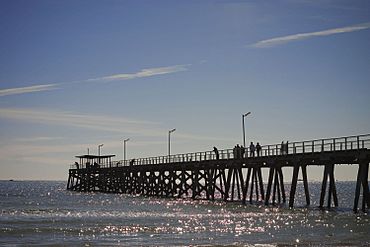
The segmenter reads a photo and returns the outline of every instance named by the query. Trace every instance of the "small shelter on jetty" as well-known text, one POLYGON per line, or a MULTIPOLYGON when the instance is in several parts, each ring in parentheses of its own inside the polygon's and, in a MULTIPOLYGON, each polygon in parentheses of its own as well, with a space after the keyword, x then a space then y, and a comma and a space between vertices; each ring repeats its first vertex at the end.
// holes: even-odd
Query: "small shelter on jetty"
POLYGON ((74 157, 79 158, 79 163, 77 162, 75 162, 75 168, 78 169, 83 169, 87 168, 88 169, 106 167, 112 167, 113 161, 112 163, 112 158, 116 156, 114 155, 92 155, 88 154, 86 155, 82 155, 76 156, 74 157))

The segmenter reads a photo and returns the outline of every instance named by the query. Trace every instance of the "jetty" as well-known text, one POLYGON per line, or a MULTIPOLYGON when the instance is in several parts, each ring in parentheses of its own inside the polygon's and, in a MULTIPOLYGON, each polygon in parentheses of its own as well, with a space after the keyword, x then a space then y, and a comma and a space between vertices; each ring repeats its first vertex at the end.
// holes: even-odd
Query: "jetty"
POLYGON ((87 192, 123 193, 147 196, 182 198, 186 197, 195 199, 218 200, 246 203, 262 202, 266 205, 271 205, 288 203, 289 207, 293 208, 298 180, 303 182, 306 205, 310 205, 310 193, 307 166, 320 166, 324 167, 320 198, 319 207, 324 208, 338 207, 338 197, 334 170, 337 165, 352 165, 353 169, 357 169, 357 181, 354 190, 354 198, 353 209, 356 213, 360 209, 366 213, 370 206, 369 183, 368 179, 370 158, 370 134, 362 135, 310 140, 290 143, 283 149, 281 144, 263 145, 257 154, 245 147, 241 155, 236 153, 233 149, 199 152, 116 161, 112 160, 115 155, 84 155, 76 156, 79 160, 70 166, 67 189, 72 191, 87 192), (289 192, 285 190, 283 167, 292 167, 292 179, 289 192), (268 169, 267 185, 263 183, 262 169, 268 169))

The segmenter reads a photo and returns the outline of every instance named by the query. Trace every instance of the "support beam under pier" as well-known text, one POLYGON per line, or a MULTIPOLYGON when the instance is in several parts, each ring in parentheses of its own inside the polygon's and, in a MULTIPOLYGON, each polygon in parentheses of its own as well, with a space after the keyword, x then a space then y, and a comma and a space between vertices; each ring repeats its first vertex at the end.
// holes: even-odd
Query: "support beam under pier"
POLYGON ((361 161, 359 165, 357 179, 355 195, 353 211, 357 213, 358 211, 358 205, 360 194, 360 190, 362 186, 363 195, 362 202, 362 211, 366 213, 366 204, 368 209, 370 208, 370 199, 369 186, 368 179, 369 165, 368 161, 361 161))
POLYGON ((333 195, 334 205, 336 207, 338 207, 338 201, 335 183, 334 172, 334 168, 335 164, 326 164, 324 169, 324 173, 322 185, 320 200, 320 205, 318 207, 323 208, 327 184, 327 180, 329 179, 329 186, 327 207, 331 209, 331 198, 333 195))
POLYGON ((308 186, 308 182, 306 169, 306 165, 295 164, 293 170, 293 174, 291 186, 289 202, 289 207, 292 208, 294 204, 295 195, 298 178, 299 169, 301 168, 302 172, 302 178, 305 192, 306 200, 306 204, 307 206, 310 205, 310 199, 308 186))

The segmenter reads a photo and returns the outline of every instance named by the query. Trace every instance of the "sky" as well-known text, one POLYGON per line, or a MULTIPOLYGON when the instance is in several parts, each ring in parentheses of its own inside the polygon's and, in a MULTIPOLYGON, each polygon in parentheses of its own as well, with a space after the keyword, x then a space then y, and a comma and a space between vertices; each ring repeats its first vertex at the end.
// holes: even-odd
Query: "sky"
MULTIPOLYGON (((171 154, 213 150, 214 145, 221 149, 229 149, 242 141, 241 114, 251 111, 246 120, 246 140, 263 144, 279 144, 282 140, 297 141, 370 133, 370 2, 366 0, 339 0, 215 1, 123 1, 68 0, 60 1, 38 0, 1 0, 0 5, 0 179, 41 180, 67 180, 69 165, 75 162, 74 156, 87 153, 97 154, 98 144, 104 144, 101 150, 102 154, 115 154, 117 159, 122 159, 123 140, 127 138, 127 159, 167 155, 168 130, 176 128, 171 137, 171 154)), ((355 166, 336 167, 336 178, 340 180, 355 180, 357 170, 355 166)), ((318 180, 322 179, 322 170, 313 167, 309 173, 309 179, 318 180)))

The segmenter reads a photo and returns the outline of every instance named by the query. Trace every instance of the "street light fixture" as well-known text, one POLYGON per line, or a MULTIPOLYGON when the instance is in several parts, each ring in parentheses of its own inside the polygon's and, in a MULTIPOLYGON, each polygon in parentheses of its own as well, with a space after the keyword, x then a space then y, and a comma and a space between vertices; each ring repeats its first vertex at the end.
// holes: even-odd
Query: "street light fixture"
POLYGON ((175 129, 171 129, 173 130, 169 130, 168 135, 168 156, 170 159, 171 149, 171 139, 170 139, 172 131, 173 132, 177 130, 175 129))
POLYGON ((101 147, 105 144, 101 144, 99 145, 98 146, 98 163, 100 164, 101 159, 100 158, 100 151, 101 147))
POLYGON ((248 112, 244 114, 242 114, 242 123, 243 139, 243 144, 244 148, 246 147, 246 143, 245 128, 245 120, 244 120, 246 116, 250 115, 251 113, 252 112, 248 112))
POLYGON ((123 148, 123 160, 125 163, 126 159, 126 142, 127 142, 131 139, 128 138, 124 140, 123 141, 123 145, 124 143, 123 148))
POLYGON ((101 144, 99 145, 98 146, 98 156, 100 156, 100 151, 101 147, 105 144, 101 144))

